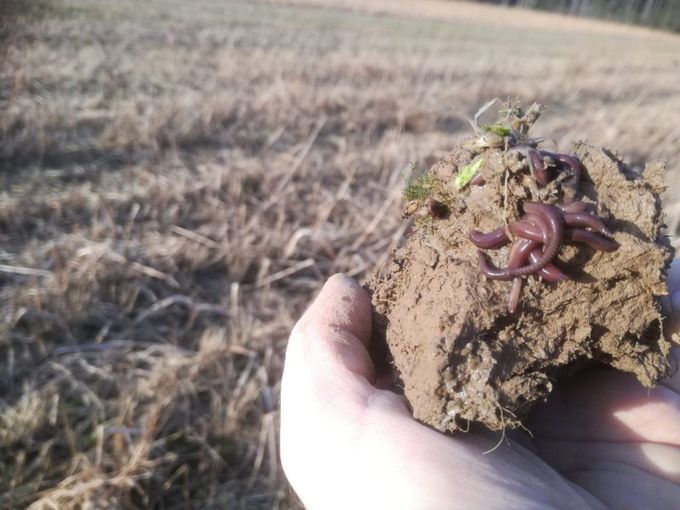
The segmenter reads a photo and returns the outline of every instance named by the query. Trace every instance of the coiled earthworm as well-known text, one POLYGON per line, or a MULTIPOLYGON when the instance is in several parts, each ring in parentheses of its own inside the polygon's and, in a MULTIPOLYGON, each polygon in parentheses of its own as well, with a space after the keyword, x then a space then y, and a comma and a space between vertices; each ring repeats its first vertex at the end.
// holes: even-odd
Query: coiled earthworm
POLYGON ((574 156, 565 154, 553 153, 548 151, 540 150, 540 156, 547 156, 570 167, 573 175, 573 178, 570 184, 575 188, 579 185, 583 172, 583 167, 580 161, 574 156))
POLYGON ((481 272, 491 280, 513 281, 508 301, 508 309, 511 313, 517 310, 524 283, 522 277, 534 273, 546 281, 559 282, 569 278, 552 262, 564 242, 586 244, 594 249, 604 251, 615 251, 619 245, 601 219, 592 212, 592 204, 574 200, 584 168, 576 156, 540 151, 529 146, 517 146, 512 149, 522 154, 527 161, 532 176, 538 185, 544 186, 549 183, 543 157, 550 158, 559 165, 567 165, 571 170, 572 176, 563 186, 563 202, 553 205, 534 202, 524 202, 523 209, 525 214, 520 220, 511 222, 504 228, 500 228, 488 233, 473 230, 468 236, 477 247, 484 249, 496 249, 510 243, 510 235, 515 237, 508 256, 508 267, 498 269, 480 249, 478 254, 481 272))
POLYGON ((588 227, 600 233, 609 237, 613 237, 611 231, 609 231, 600 218, 588 213, 564 213, 564 222, 567 226, 588 227))
POLYGON ((508 226, 509 232, 515 236, 539 242, 545 242, 545 235, 540 226, 535 223, 531 223, 529 220, 526 219, 511 223, 508 226))
POLYGON ((484 233, 476 230, 471 231, 468 236, 471 242, 476 246, 483 249, 497 249, 510 242, 505 229, 502 227, 488 233, 484 233))
POLYGON ((577 202, 572 202, 565 204, 555 204, 563 213, 576 213, 585 212, 588 210, 589 204, 581 201, 575 201, 577 202))
MULTIPOLYGON (((549 263, 539 270, 538 275, 543 279, 547 281, 553 282, 557 282, 569 279, 569 277, 562 272, 558 267, 551 263, 549 263)), ((529 255, 529 260, 532 262, 539 260, 542 253, 540 248, 535 248, 529 255)))
POLYGON ((608 252, 615 251, 620 246, 618 242, 610 238, 605 237, 597 233, 588 231, 581 229, 565 229, 564 234, 565 241, 570 242, 577 242, 584 243, 597 250, 608 252))
POLYGON ((540 258, 536 261, 528 265, 517 268, 508 268, 500 269, 494 266, 487 258, 484 253, 480 252, 480 263, 482 272, 490 279, 503 280, 509 280, 517 276, 524 276, 538 271, 553 259, 556 255, 561 247, 563 236, 563 227, 562 218, 558 211, 554 207, 550 205, 531 202, 524 203, 524 211, 529 214, 534 214, 545 219, 547 223, 548 239, 540 258))

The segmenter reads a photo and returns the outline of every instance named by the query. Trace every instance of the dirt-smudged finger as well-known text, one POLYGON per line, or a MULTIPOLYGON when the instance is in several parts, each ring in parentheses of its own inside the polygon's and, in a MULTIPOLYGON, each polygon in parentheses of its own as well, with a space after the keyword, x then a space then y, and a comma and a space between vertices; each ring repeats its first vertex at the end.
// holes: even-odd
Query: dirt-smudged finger
POLYGON ((375 378, 375 370, 367 349, 371 331, 371 308, 369 296, 354 280, 343 275, 334 275, 326 283, 317 297, 296 325, 291 335, 286 355, 286 366, 292 374, 309 372, 317 383, 329 379, 337 381, 347 380, 358 375, 372 383, 375 378))

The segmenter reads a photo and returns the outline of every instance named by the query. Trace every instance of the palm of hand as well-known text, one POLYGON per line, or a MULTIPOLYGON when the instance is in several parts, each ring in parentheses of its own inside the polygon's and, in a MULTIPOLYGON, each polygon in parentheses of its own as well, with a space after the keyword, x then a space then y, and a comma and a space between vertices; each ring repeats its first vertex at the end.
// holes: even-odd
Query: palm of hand
MULTIPOLYGON (((536 409, 527 424, 534 438, 518 433, 487 455, 499 438, 488 434, 469 434, 455 438, 447 437, 413 420, 401 396, 375 387, 375 372, 366 348, 370 333, 370 303, 364 291, 348 278, 333 277, 293 331, 288 349, 282 387, 281 456, 287 476, 308 508, 483 509, 581 508, 652 509, 680 509, 680 378, 678 374, 653 390, 647 390, 625 375, 607 370, 593 371, 557 388, 547 404, 536 409)), ((677 348, 673 359, 680 358, 677 348)))
MULTIPOLYGON (((539 407, 533 412, 528 424, 535 436, 527 445, 535 454, 537 463, 546 463, 556 470, 578 490, 593 496, 590 506, 620 509, 663 509, 680 508, 680 386, 680 375, 676 374, 653 390, 647 390, 628 375, 602 369, 581 375, 558 388, 546 405, 539 407)), ((676 360, 680 355, 676 347, 671 358, 676 360)))

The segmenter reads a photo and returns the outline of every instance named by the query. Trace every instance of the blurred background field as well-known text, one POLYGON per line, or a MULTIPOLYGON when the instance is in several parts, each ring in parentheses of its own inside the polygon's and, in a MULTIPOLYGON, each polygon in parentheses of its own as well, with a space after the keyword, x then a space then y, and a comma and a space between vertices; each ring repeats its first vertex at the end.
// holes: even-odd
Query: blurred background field
POLYGON ((578 138, 610 147, 637 168, 647 159, 667 159, 670 188, 666 201, 671 234, 676 242, 680 215, 680 35, 524 10, 438 0, 407 1, 305 0, 298 3, 227 0, 161 1, 52 0, 3 31, 0 60, 0 508, 67 509, 126 508, 298 508, 278 464, 277 434, 279 386, 287 332, 326 277, 341 270, 360 279, 383 261, 408 227, 399 216, 400 191, 412 168, 425 169, 471 132, 467 120, 489 97, 518 97, 524 102, 541 101, 548 107, 534 134, 555 137, 562 149, 578 138))

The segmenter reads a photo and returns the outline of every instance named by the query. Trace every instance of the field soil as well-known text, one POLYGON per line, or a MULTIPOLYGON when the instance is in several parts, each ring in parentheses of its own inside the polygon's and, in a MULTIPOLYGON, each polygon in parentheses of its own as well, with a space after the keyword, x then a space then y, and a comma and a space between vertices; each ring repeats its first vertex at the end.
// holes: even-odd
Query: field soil
MULTIPOLYGON (((368 282, 376 312, 374 343, 385 343, 415 417, 441 431, 470 430, 470 423, 481 423, 493 430, 518 427, 534 403, 545 400, 557 378, 598 362, 633 374, 649 388, 669 373, 667 357, 671 344, 663 338, 660 298, 666 294, 665 276, 674 252, 664 234, 660 195, 664 189, 664 166, 655 162, 646 166, 641 176, 634 173, 608 151, 579 143, 575 152, 587 170, 586 182, 581 182, 576 199, 592 206, 594 212, 606 222, 619 246, 614 251, 597 251, 588 245, 564 245, 554 263, 571 279, 550 283, 533 276, 525 283, 518 310, 509 313, 507 304, 514 282, 486 279, 479 269, 478 250, 467 237, 473 229, 489 232, 520 218, 521 204, 538 192, 524 185, 526 172, 510 171, 505 149, 489 149, 480 153, 460 148, 431 168, 427 176, 430 189, 442 189, 441 205, 432 212, 431 198, 407 203, 408 214, 419 215, 406 243, 368 282), (486 183, 455 190, 450 184, 474 160, 483 161, 480 171, 486 183)), ((541 189, 548 203, 555 203, 565 190, 560 183, 550 191, 541 189)), ((507 266, 508 247, 492 252, 496 267, 507 266)))
POLYGON ((87 508, 240 509, 298 508, 279 465, 277 440, 280 378, 288 333, 327 276, 340 271, 360 279, 384 264, 410 225, 399 216, 404 181, 447 155, 469 132, 468 118, 490 97, 519 97, 523 103, 539 101, 550 107, 535 130, 553 135, 563 150, 579 139, 617 149, 628 166, 641 171, 644 161, 667 159, 668 191, 665 206, 677 246, 680 134, 674 115, 680 108, 680 39, 666 34, 524 11, 474 7, 463 3, 429 0, 406 12, 404 2, 302 4, 237 0, 154 1, 46 0, 29 4, 45 6, 1 32, 0 71, 0 508, 65 509, 87 508))

